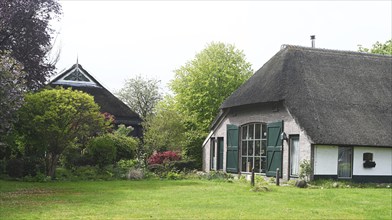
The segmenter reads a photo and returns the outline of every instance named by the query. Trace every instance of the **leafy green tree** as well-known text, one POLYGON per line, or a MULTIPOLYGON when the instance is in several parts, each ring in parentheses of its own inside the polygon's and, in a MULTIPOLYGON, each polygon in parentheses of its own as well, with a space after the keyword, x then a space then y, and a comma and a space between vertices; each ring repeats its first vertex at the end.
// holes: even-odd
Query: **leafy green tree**
POLYGON ((11 56, 23 65, 23 69, 27 74, 23 77, 25 78, 29 89, 36 89, 42 87, 46 81, 46 78, 52 74, 55 68, 54 63, 49 62, 47 54, 52 50, 51 42, 54 31, 50 26, 50 21, 57 18, 61 15, 61 6, 57 0, 0 0, 0 51, 7 51, 11 52, 11 56))
POLYGON ((358 49, 359 52, 364 52, 378 54, 388 55, 392 55, 392 39, 388 40, 387 40, 384 44, 377 41, 376 43, 372 45, 372 48, 365 48, 361 46, 363 45, 358 45, 359 48, 358 49))
POLYGON ((133 110, 140 115, 142 119, 146 119, 148 115, 152 114, 154 112, 154 108, 157 103, 161 98, 161 94, 159 92, 159 81, 155 79, 144 78, 140 75, 138 75, 134 78, 126 79, 125 85, 116 95, 124 102, 133 110))
POLYGON ((26 95, 24 104, 19 111, 19 120, 16 126, 16 130, 23 140, 25 148, 25 156, 36 155, 45 159, 46 165, 46 175, 54 178, 56 168, 59 158, 65 149, 73 144, 78 140, 88 136, 92 136, 106 131, 109 127, 111 122, 105 120, 105 117, 99 111, 99 107, 94 101, 93 97, 80 91, 69 89, 58 88, 45 90, 35 93, 26 95))
POLYGON ((6 134, 10 130, 12 123, 16 120, 15 114, 22 104, 23 100, 24 93, 27 89, 24 78, 25 74, 22 70, 21 64, 11 57, 9 53, 0 53, 0 117, 0 143, 2 139, 2 136, 6 134))
POLYGON ((181 113, 175 107, 175 100, 170 96, 166 96, 163 100, 158 103, 156 107, 156 114, 148 116, 146 120, 143 122, 143 126, 145 129, 144 139, 145 145, 148 149, 146 151, 150 153, 155 150, 160 151, 172 150, 173 151, 180 151, 183 147, 185 143, 186 139, 185 132, 185 127, 181 113))
POLYGON ((218 113, 219 107, 223 101, 252 75, 253 71, 250 63, 246 61, 243 51, 236 49, 234 45, 221 43, 210 43, 204 50, 197 54, 194 59, 190 61, 175 71, 175 79, 171 82, 170 86, 175 95, 174 97, 177 103, 178 109, 184 116, 187 137, 186 150, 186 154, 197 159, 201 162, 201 145, 203 140, 207 134, 210 125, 218 113))

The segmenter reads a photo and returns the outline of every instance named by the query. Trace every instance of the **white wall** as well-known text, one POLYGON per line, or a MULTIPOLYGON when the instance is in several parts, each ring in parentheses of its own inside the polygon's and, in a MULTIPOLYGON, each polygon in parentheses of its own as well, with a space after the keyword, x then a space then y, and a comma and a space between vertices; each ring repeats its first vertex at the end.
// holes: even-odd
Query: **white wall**
MULTIPOLYGON (((249 106, 235 109, 234 111, 233 108, 213 132, 211 137, 224 137, 223 170, 226 170, 226 153, 227 149, 226 130, 226 124, 233 124, 239 126, 249 123, 258 122, 270 123, 282 120, 284 121, 284 132, 288 135, 299 135, 300 147, 300 161, 305 159, 310 161, 310 155, 311 143, 306 134, 299 126, 294 119, 283 105, 280 105, 277 110, 276 105, 260 106, 249 106)), ((283 145, 283 178, 288 180, 289 166, 288 157, 289 153, 288 142, 284 140, 283 145)), ((203 147, 203 170, 208 172, 210 163, 210 149, 209 141, 206 141, 203 147)))
POLYGON ((314 146, 314 175, 337 175, 337 167, 338 151, 338 147, 336 146, 318 145, 314 146))
POLYGON ((392 148, 387 148, 365 147, 354 147, 353 164, 353 175, 381 175, 383 176, 388 175, 392 175, 392 148), (373 161, 375 161, 377 165, 373 168, 364 168, 363 165, 363 153, 368 153, 366 152, 373 153, 373 161))

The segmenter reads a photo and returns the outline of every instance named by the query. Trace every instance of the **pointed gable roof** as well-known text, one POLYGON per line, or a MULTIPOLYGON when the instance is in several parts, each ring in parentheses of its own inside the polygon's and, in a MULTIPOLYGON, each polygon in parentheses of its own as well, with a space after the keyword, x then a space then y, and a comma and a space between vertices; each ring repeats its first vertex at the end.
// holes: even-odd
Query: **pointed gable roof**
POLYGON ((115 123, 118 124, 133 125, 140 124, 142 120, 137 113, 136 113, 104 87, 77 62, 73 66, 57 76, 49 82, 49 85, 53 87, 56 86, 61 86, 66 88, 71 87, 78 90, 85 92, 93 96, 95 101, 100 107, 101 112, 106 112, 112 114, 115 118, 115 123))
POLYGON ((370 54, 364 53, 291 46, 286 46, 273 57, 246 82, 222 103, 221 108, 224 109, 253 104, 283 101, 286 107, 315 144, 359 145, 374 146, 392 146, 392 56, 370 54))

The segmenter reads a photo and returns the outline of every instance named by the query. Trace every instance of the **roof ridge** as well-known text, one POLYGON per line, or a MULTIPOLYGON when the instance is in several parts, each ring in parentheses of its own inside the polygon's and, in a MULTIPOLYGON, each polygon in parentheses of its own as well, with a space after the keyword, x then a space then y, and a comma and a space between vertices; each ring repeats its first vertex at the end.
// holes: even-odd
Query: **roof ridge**
POLYGON ((281 50, 287 49, 291 49, 310 50, 325 52, 333 52, 342 54, 343 53, 355 55, 359 55, 364 56, 362 55, 378 57, 392 58, 392 55, 376 54, 365 52, 354 51, 348 50, 333 49, 325 48, 316 48, 298 45, 282 44, 281 46, 281 50))

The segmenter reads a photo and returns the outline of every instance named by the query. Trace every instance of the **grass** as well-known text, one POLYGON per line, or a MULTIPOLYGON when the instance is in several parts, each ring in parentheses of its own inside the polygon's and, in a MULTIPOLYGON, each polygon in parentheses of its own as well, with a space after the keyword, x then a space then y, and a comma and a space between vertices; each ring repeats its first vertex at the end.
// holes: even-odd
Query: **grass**
POLYGON ((290 219, 306 218, 311 219, 392 219, 392 192, 390 188, 344 188, 322 189, 301 189, 293 187, 282 187, 270 186, 271 191, 265 192, 251 192, 249 184, 237 182, 232 183, 202 180, 171 180, 114 181, 80 182, 58 182, 36 183, 4 181, 0 179, 0 219, 129 219, 134 218, 151 219, 277 219, 281 218, 290 219))

